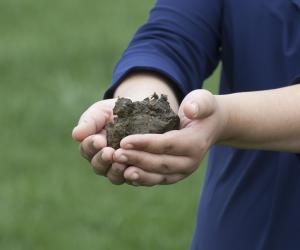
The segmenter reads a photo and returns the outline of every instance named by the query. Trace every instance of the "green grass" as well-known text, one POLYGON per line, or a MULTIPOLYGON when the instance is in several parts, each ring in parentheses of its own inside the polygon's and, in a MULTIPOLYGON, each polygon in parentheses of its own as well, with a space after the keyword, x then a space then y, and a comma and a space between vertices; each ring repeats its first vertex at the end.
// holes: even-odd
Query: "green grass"
MULTIPOLYGON (((189 178, 175 185, 150 188, 135 188, 127 186, 113 186, 106 180, 93 174, 88 163, 79 156, 77 144, 70 139, 71 131, 82 111, 101 97, 110 80, 113 67, 135 30, 147 18, 147 11, 154 2, 150 0, 117 0, 111 1, 97 0, 23 0, 0 0, 0 7, 0 120, 1 136, 0 151, 1 163, 0 186, 0 249, 6 250, 33 249, 45 250, 94 249, 116 250, 151 249, 188 249, 194 227, 195 213, 203 176, 203 167, 189 178)), ((209 82, 216 83, 217 74, 209 82)), ((216 84, 211 84, 213 90, 216 84)))

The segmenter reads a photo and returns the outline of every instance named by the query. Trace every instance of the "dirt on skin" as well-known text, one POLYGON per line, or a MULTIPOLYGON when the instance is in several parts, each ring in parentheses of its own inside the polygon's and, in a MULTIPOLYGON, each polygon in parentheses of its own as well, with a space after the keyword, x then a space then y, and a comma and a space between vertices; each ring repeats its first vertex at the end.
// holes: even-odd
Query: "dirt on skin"
POLYGON ((178 130, 180 121, 176 113, 170 108, 166 95, 161 95, 161 98, 155 93, 149 98, 147 98, 142 101, 133 102, 129 99, 125 98, 118 98, 114 107, 113 112, 115 116, 114 120, 106 126, 107 138, 108 146, 117 149, 120 147, 120 141, 126 136, 134 134, 146 134, 150 133, 161 134, 171 130, 178 130))

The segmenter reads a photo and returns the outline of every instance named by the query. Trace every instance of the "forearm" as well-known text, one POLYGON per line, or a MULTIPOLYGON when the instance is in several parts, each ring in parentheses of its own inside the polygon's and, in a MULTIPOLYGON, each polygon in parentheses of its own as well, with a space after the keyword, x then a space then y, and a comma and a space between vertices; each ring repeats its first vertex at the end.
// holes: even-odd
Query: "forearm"
POLYGON ((159 95, 164 94, 168 96, 168 100, 172 109, 177 112, 179 105, 175 94, 173 90, 168 83, 167 80, 155 74, 144 72, 146 73, 137 73, 133 74, 126 78, 116 90, 113 97, 126 97, 131 99, 135 101, 143 99, 150 96, 155 92, 159 95))
POLYGON ((300 153, 300 85, 265 91, 239 93, 233 94, 216 96, 221 107, 227 115, 227 119, 226 126, 219 142, 220 144, 243 148, 285 151, 300 153))

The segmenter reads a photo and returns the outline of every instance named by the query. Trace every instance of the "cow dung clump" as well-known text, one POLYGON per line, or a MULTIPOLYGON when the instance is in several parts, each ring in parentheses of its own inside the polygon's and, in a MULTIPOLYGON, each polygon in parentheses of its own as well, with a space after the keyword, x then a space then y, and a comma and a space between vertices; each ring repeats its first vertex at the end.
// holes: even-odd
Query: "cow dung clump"
POLYGON ((120 147, 120 141, 126 136, 134 134, 161 134, 171 130, 178 130, 180 121, 176 113, 172 110, 168 102, 166 94, 159 97, 155 92, 150 98, 147 98, 142 101, 133 102, 129 99, 125 98, 118 98, 115 104, 113 111, 114 117, 113 121, 106 126, 107 140, 107 146, 117 149, 120 147))

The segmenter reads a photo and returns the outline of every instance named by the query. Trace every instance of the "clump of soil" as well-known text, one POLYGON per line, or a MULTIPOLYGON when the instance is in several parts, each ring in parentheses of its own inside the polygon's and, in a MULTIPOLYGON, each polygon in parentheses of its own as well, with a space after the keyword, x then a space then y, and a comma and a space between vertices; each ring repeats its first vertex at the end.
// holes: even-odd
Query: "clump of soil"
POLYGON ((120 141, 126 136, 134 134, 141 134, 152 133, 161 134, 171 130, 179 129, 179 118, 170 107, 166 95, 161 95, 160 98, 155 92, 150 98, 147 98, 142 101, 133 102, 129 99, 125 98, 118 98, 112 113, 116 116, 113 121, 106 126, 107 138, 107 142, 108 146, 117 149, 120 147, 120 141))

